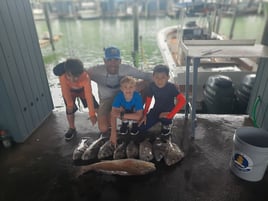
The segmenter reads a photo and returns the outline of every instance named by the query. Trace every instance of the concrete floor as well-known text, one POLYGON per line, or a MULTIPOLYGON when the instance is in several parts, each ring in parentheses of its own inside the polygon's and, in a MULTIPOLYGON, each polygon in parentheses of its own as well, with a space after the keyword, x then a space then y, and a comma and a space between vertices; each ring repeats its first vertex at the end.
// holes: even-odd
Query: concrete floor
POLYGON ((70 200, 77 201, 122 201, 192 201, 259 201, 268 199, 268 176, 267 171, 262 181, 256 182, 248 182, 240 179, 231 173, 229 166, 233 143, 232 139, 235 129, 247 125, 252 125, 247 116, 213 115, 198 115, 198 122, 195 141, 189 137, 190 124, 180 116, 175 118, 173 141, 177 143, 185 153, 185 158, 174 166, 168 167, 162 162, 156 164, 157 170, 150 174, 143 176, 133 176, 129 177, 109 175, 93 172, 77 177, 75 176, 80 167, 73 164, 72 157, 72 152, 79 142, 82 136, 92 136, 92 141, 98 137, 98 131, 95 127, 90 129, 90 124, 85 113, 77 113, 76 119, 79 135, 69 143, 64 140, 63 134, 66 130, 67 126, 64 112, 53 112, 40 128, 35 131, 24 144, 16 144, 9 149, 0 148, 0 201, 66 201, 70 200))

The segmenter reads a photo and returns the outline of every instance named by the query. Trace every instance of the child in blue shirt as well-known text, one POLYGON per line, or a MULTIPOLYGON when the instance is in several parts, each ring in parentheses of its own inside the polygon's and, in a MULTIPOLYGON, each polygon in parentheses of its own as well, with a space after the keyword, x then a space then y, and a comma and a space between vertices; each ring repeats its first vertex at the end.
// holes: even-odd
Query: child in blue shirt
POLYGON ((112 106, 111 117, 111 133, 110 140, 115 146, 117 141, 116 124, 117 118, 120 118, 122 120, 122 124, 119 133, 122 135, 126 135, 129 131, 131 135, 137 135, 139 132, 138 127, 138 123, 141 119, 143 115, 143 104, 141 95, 136 91, 136 81, 133 77, 129 76, 126 76, 121 79, 120 84, 120 91, 116 96, 114 99, 112 106), (130 121, 132 121, 132 125, 130 130, 129 125, 130 121))

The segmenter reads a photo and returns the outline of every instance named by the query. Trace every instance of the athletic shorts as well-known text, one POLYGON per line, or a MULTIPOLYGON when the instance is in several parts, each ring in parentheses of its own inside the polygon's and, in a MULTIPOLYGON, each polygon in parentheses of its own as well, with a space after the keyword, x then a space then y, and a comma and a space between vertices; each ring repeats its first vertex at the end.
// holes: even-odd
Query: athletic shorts
MULTIPOLYGON (((79 98, 82 103, 85 109, 86 107, 87 109, 87 102, 85 96, 84 91, 83 89, 80 89, 76 90, 71 90, 71 97, 73 101, 74 105, 74 107, 72 113, 68 113, 68 114, 72 114, 76 112, 78 109, 77 105, 75 103, 76 98, 79 98)), ((99 105, 94 96, 93 94, 93 100, 94 108, 97 109, 99 108, 99 105)), ((65 105, 67 105, 65 100, 64 98, 65 105)), ((67 114, 67 111, 66 112, 67 114)))
POLYGON ((112 109, 112 105, 114 98, 114 97, 111 98, 101 99, 99 105, 98 112, 98 116, 105 116, 110 115, 111 109, 112 109))

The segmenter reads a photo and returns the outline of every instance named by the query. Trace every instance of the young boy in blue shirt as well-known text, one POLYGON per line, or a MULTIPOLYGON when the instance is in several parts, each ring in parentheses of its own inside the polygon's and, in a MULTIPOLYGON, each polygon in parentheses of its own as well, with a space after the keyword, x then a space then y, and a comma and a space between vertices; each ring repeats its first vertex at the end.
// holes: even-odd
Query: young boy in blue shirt
POLYGON ((140 124, 140 132, 144 133, 148 129, 150 128, 158 122, 162 122, 161 135, 164 138, 168 137, 171 133, 171 128, 172 120, 175 114, 180 111, 180 109, 186 104, 186 100, 183 94, 179 92, 176 86, 172 83, 168 82, 169 78, 170 78, 169 73, 169 68, 164 65, 156 65, 153 71, 153 82, 149 86, 149 92, 146 101, 144 111, 144 115, 142 119, 139 124, 140 124), (150 111, 149 110, 152 99, 154 96, 155 102, 153 107, 150 111), (176 99, 176 104, 174 103, 174 99, 176 99), (148 110, 150 113, 147 114, 148 110))
POLYGON ((143 115, 143 104, 141 95, 136 91, 136 81, 133 77, 129 76, 126 76, 121 79, 120 84, 120 90, 114 99, 112 106, 111 117, 111 133, 110 140, 112 144, 116 145, 117 139, 117 134, 116 130, 117 124, 116 122, 118 117, 122 120, 122 124, 119 132, 121 135, 125 135, 129 133, 132 135, 137 135, 139 132, 138 127, 138 123, 141 119, 143 115), (130 130, 129 125, 130 121, 132 121, 132 125, 130 130))

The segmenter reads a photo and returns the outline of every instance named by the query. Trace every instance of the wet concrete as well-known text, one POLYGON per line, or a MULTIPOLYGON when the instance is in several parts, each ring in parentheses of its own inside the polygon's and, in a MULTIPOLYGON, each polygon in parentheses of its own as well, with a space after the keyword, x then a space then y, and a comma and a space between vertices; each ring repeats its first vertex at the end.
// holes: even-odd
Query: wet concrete
POLYGON ((146 201, 150 200, 159 201, 243 201, 268 200, 268 176, 267 171, 262 181, 256 182, 243 181, 231 173, 229 165, 232 149, 232 140, 235 129, 247 125, 252 125, 247 116, 213 115, 198 115, 198 122, 196 130, 196 136, 194 140, 189 137, 190 123, 184 120, 182 115, 177 116, 174 123, 172 140, 178 144, 185 153, 185 158, 175 165, 168 167, 162 162, 156 164, 157 170, 150 174, 143 176, 121 176, 109 175, 93 172, 77 177, 76 174, 80 167, 75 165, 72 160, 72 152, 79 142, 81 137, 91 137, 92 141, 98 137, 98 129, 91 127, 86 113, 77 113, 76 119, 79 135, 69 143, 65 141, 63 136, 67 126, 64 112, 53 112, 41 127, 35 131, 25 143, 15 145, 9 149, 0 148, 0 201, 65 201, 69 200, 80 201, 108 201, 146 201))

